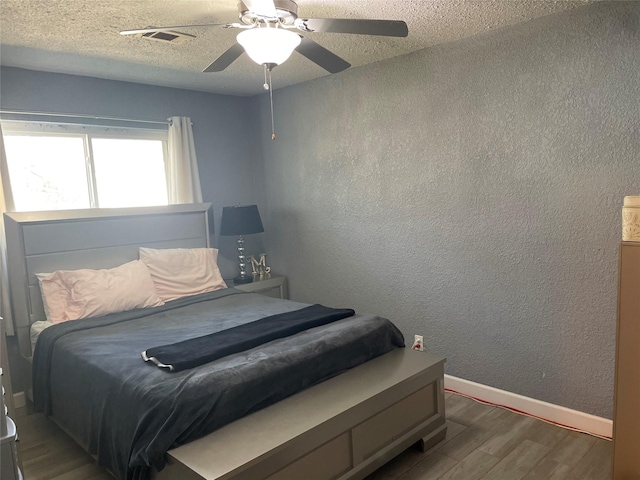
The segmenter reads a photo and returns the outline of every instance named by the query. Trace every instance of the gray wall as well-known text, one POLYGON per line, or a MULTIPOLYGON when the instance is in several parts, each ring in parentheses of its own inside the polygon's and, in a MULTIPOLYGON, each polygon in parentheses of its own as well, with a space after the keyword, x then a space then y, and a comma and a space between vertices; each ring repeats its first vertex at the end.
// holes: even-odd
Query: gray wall
MULTIPOLYGON (((247 98, 236 97, 69 75, 40 72, 3 66, 0 70, 0 109, 12 110, 82 114, 162 121, 173 115, 188 116, 192 119, 195 143, 204 201, 213 203, 215 232, 219 231, 222 206, 255 203, 252 170, 253 159, 256 154, 256 144, 246 141, 247 133, 256 129, 254 107, 247 98)), ((220 237, 216 234, 212 243, 220 249, 219 264, 224 277, 232 277, 236 274, 237 262, 234 238, 220 237)), ((10 363, 14 369, 12 377, 15 391, 23 391, 20 367, 17 361, 17 348, 13 338, 9 338, 10 363)), ((254 246, 253 251, 262 250, 262 246, 254 246)))
POLYGON ((253 98, 261 110, 262 173, 265 178, 259 198, 268 220, 267 247, 274 270, 288 274, 292 299, 354 308, 391 317, 411 342, 414 334, 424 334, 427 347, 447 357, 449 374, 600 416, 612 417, 618 249, 623 195, 640 195, 639 153, 640 149, 640 5, 630 2, 605 2, 275 91, 276 141, 271 141, 267 97, 253 98))
MULTIPOLYGON (((217 227, 222 206, 258 202, 262 212, 270 265, 290 278, 291 295, 297 300, 343 305, 388 316, 400 326, 409 341, 415 333, 425 334, 427 347, 447 356, 450 374, 602 416, 611 417, 614 358, 617 253, 620 236, 620 208, 623 195, 640 194, 639 149, 640 8, 629 2, 606 2, 275 91, 277 141, 271 142, 267 98, 263 95, 251 99, 9 68, 0 69, 0 108, 163 120, 172 114, 192 117, 205 201, 213 201, 217 227)), ((234 272, 233 239, 213 239, 221 249, 223 273, 234 272)))
MULTIPOLYGON (((41 72, 3 66, 0 70, 0 108, 7 110, 19 110, 37 112, 83 114, 156 121, 165 121, 171 115, 189 116, 193 122, 194 137, 204 201, 213 203, 215 229, 217 233, 223 206, 255 203, 252 170, 257 145, 246 141, 247 133, 256 129, 254 108, 248 98, 222 95, 70 75, 41 72)), ((234 276, 236 265, 234 239, 216 236, 212 242, 221 248, 221 270, 228 276, 234 276)))

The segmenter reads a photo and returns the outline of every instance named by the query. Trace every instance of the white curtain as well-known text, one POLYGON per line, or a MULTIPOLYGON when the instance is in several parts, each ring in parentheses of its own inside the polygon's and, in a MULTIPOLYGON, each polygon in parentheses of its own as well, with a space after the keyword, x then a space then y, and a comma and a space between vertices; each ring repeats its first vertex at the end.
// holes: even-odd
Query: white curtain
POLYGON ((168 158, 167 173, 169 204, 187 203, 202 203, 202 196, 191 122, 189 117, 174 116, 169 118, 168 151, 168 158))
POLYGON ((0 126, 0 315, 4 320, 7 334, 13 335, 14 333, 9 292, 9 286, 7 270, 6 241, 5 243, 4 221, 3 214, 8 211, 14 211, 13 197, 8 174, 8 169, 1 124, 0 126))

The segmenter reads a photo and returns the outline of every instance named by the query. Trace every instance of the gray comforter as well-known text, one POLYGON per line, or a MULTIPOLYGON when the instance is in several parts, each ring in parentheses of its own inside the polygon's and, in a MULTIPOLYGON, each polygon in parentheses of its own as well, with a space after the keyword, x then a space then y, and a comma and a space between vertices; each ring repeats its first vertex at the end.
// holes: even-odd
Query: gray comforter
POLYGON ((152 347, 194 338, 247 323, 269 315, 301 309, 303 304, 228 289, 174 301, 162 307, 134 311, 55 325, 40 333, 34 356, 34 397, 36 410, 48 413, 119 479, 147 479, 153 466, 160 471, 165 465, 165 454, 169 449, 193 440, 247 414, 274 403, 307 387, 404 345, 402 333, 387 319, 366 315, 358 315, 273 341, 249 350, 231 355, 193 369, 168 373, 143 362, 139 353, 152 347))

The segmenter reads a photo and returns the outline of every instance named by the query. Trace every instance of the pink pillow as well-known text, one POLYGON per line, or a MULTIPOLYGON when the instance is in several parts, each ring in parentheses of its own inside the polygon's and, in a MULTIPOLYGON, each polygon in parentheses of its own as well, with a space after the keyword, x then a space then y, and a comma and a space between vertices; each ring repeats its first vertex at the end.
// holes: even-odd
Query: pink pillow
POLYGON ((111 269, 92 270, 88 269, 55 271, 39 281, 48 318, 53 324, 73 320, 99 316, 133 309, 159 306, 163 304, 156 291, 149 272, 143 262, 133 261, 111 269))
POLYGON ((223 280, 217 265, 218 250, 213 248, 173 249, 154 249, 141 247, 139 250, 140 258, 148 268, 159 296, 165 302, 184 297, 226 288, 228 287, 223 280))

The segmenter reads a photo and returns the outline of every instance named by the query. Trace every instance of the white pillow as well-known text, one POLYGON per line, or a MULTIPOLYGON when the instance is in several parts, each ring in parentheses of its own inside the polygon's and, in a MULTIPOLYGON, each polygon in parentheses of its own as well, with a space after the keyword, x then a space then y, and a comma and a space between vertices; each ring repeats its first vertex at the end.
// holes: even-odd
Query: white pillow
POLYGON ((141 247, 139 250, 140 260, 144 262, 148 268, 160 299, 166 302, 180 298, 221 289, 227 288, 218 268, 217 261, 218 250, 213 248, 173 249, 154 249, 141 247))
POLYGON ((36 273, 35 275, 39 282, 39 284, 45 316, 48 322, 51 323, 50 319, 51 315, 48 308, 43 289, 42 284, 43 279, 48 277, 53 273, 49 272, 50 273, 36 273))
POLYGON ((48 320, 54 324, 72 320, 99 316, 133 309, 159 306, 163 304, 156 291, 149 272, 144 263, 137 260, 111 269, 92 270, 88 269, 56 271, 47 276, 39 275, 45 311, 48 315, 48 320))
POLYGON ((35 352, 35 347, 39 336, 42 331, 49 327, 53 325, 53 323, 46 321, 35 321, 30 328, 30 338, 31 342, 32 352, 35 352))

